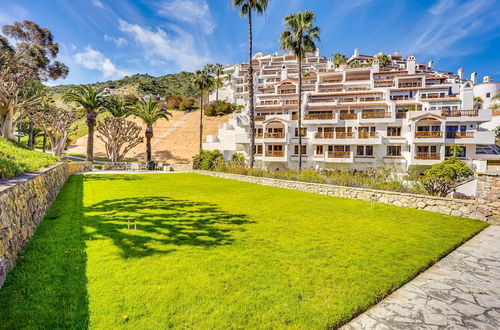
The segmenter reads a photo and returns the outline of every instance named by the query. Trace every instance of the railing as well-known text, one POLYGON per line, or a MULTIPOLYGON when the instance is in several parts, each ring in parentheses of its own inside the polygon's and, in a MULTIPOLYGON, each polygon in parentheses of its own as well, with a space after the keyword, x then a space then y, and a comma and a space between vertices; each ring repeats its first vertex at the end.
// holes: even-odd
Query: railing
POLYGON ((474 132, 458 131, 454 131, 456 132, 448 131, 450 132, 446 132, 446 138, 454 138, 452 139, 461 138, 474 138, 474 132))
POLYGON ((353 113, 340 113, 340 117, 338 117, 342 120, 353 120, 357 119, 357 114, 353 113))
POLYGON ((318 139, 333 139, 334 137, 334 132, 316 132, 315 134, 315 138, 318 139))
POLYGON ((415 159, 432 160, 439 160, 440 158, 440 153, 418 152, 417 152, 415 156, 415 159))
POLYGON ((396 112, 396 118, 399 119, 406 118, 408 113, 407 112, 403 112, 400 111, 396 112))
POLYGON ((284 151, 282 150, 276 150, 274 151, 266 151, 265 154, 266 157, 284 157, 284 151))
POLYGON ((265 134, 265 138, 278 139, 284 138, 285 137, 285 133, 283 132, 266 132, 265 134))
POLYGON ((328 158, 350 158, 350 151, 329 151, 327 155, 328 158))
POLYGON ((292 114, 291 118, 293 119, 291 120, 298 120, 299 117, 298 114, 292 114))
POLYGON ((383 118, 390 118, 390 112, 362 112, 362 118, 364 119, 383 118))
POLYGON ((339 139, 348 139, 355 138, 355 133, 353 132, 336 132, 336 138, 339 139))
POLYGON ((265 121, 266 116, 262 116, 263 115, 259 116, 255 116, 255 121, 265 121))
POLYGON ((309 113, 305 114, 304 119, 307 120, 327 120, 334 119, 334 114, 330 112, 326 112, 328 113, 309 113))
POLYGON ((416 132, 415 133, 415 138, 439 138, 443 137, 443 132, 441 131, 418 131, 416 132))
POLYGON ((377 138, 379 135, 379 133, 377 132, 359 132, 359 137, 360 139, 377 138))
POLYGON ((444 110, 443 112, 442 110, 442 115, 446 117, 474 117, 478 116, 478 110, 444 110))
POLYGON ((258 139, 262 139, 263 137, 263 133, 261 132, 259 133, 255 133, 255 138, 258 139))

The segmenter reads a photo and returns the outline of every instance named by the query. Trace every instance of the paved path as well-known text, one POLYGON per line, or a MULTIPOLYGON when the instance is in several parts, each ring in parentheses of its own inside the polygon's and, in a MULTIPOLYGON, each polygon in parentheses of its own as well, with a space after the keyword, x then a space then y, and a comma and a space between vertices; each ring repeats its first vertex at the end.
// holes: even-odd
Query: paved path
POLYGON ((343 329, 491 329, 500 329, 500 226, 490 226, 410 282, 402 287, 378 304, 346 325, 343 329))

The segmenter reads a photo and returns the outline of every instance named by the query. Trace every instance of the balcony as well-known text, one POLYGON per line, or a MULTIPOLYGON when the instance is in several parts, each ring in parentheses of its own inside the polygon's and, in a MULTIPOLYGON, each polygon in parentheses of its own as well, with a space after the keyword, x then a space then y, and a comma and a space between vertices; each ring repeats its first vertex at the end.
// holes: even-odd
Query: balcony
POLYGON ((391 117, 391 113, 389 112, 362 112, 361 117, 363 119, 376 119, 385 118, 389 118, 391 117))
POLYGON ((340 113, 340 117, 339 115, 340 120, 357 120, 357 116, 358 117, 356 113, 340 113))
POLYGON ((418 131, 416 132, 415 133, 415 138, 442 138, 443 136, 443 132, 441 131, 418 131))
POLYGON ((364 139, 377 138, 379 137, 379 133, 377 132, 359 132, 358 135, 359 139, 364 139))
POLYGON ((306 113, 304 117, 304 120, 331 120, 335 118, 335 117, 334 113, 330 112, 325 112, 327 113, 306 113))
POLYGON ((444 110, 446 111, 442 111, 442 116, 449 117, 454 117, 452 118, 459 117, 476 117, 479 115, 479 111, 477 110, 444 110))
POLYGON ((417 152, 415 155, 415 159, 420 160, 440 160, 441 156, 440 153, 422 152, 417 152))
POLYGON ((326 153, 325 154, 325 162, 344 163, 353 163, 354 159, 353 152, 349 151, 330 151, 326 153))
POLYGON ((284 152, 285 151, 281 150, 270 151, 269 150, 265 152, 265 156, 268 157, 284 157, 284 152))
POLYGON ((281 139, 285 138, 285 133, 283 132, 266 132, 264 135, 265 138, 268 139, 281 139))
POLYGON ((265 115, 258 115, 260 116, 255 116, 255 121, 257 122, 261 122, 265 121, 266 117, 265 115))
POLYGON ((455 132, 450 131, 448 132, 446 132, 446 138, 449 139, 453 139, 470 138, 474 138, 474 132, 460 131, 453 131, 455 132))
POLYGON ((314 139, 334 139, 334 132, 316 132, 314 137, 316 138, 314 139))

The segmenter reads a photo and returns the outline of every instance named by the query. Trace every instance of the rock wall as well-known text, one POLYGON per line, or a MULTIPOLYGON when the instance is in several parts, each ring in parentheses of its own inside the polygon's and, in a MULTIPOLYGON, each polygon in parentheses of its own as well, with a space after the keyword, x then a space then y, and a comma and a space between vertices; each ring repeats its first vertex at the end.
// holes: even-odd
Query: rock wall
POLYGON ((45 169, 30 173, 26 173, 12 178, 0 181, 0 287, 2 286, 7 274, 14 266, 16 257, 26 244, 28 240, 34 233, 38 225, 43 218, 46 212, 54 200, 70 174, 68 167, 68 163, 62 162, 45 169))
POLYGON ((195 173, 271 186, 339 197, 365 200, 405 207, 425 210, 457 216, 461 216, 493 223, 500 223, 500 177, 497 175, 491 175, 483 174, 478 177, 479 186, 478 190, 479 194, 477 198, 468 200, 464 199, 455 199, 430 196, 357 188, 324 184, 310 183, 240 175, 226 173, 196 170, 195 173))

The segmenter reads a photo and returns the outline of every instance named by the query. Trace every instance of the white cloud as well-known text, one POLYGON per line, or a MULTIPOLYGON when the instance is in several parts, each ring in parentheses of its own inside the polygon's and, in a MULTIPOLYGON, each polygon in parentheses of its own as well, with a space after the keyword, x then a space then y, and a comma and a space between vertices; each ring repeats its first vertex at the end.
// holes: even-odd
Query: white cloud
POLYGON ((428 10, 434 15, 439 15, 448 10, 456 5, 456 0, 439 0, 428 10))
POLYGON ((104 40, 106 41, 115 43, 117 47, 121 47, 127 44, 128 44, 128 40, 122 37, 116 37, 110 36, 106 34, 104 36, 104 40))
POLYGON ((211 34, 215 28, 215 24, 213 20, 209 5, 205 0, 169 0, 158 4, 158 14, 162 16, 186 23, 198 26, 200 31, 204 32, 206 34, 211 34))
POLYGON ((104 7, 103 3, 99 0, 92 0, 92 4, 96 7, 100 8, 104 8, 104 7))
POLYGON ((75 63, 87 69, 93 70, 97 70, 101 72, 104 79, 118 79, 123 77, 129 74, 129 73, 123 70, 118 69, 111 61, 100 52, 94 49, 90 46, 86 46, 83 52, 78 53, 73 56, 75 63))
POLYGON ((136 24, 132 24, 120 19, 119 24, 120 31, 129 34, 143 49, 146 57, 151 64, 168 62, 177 65, 180 70, 186 70, 191 71, 199 68, 210 61, 209 55, 202 55, 204 52, 200 48, 199 43, 195 41, 193 36, 176 25, 169 26, 173 33, 169 33, 159 28, 154 31, 148 28, 143 27, 136 24))

